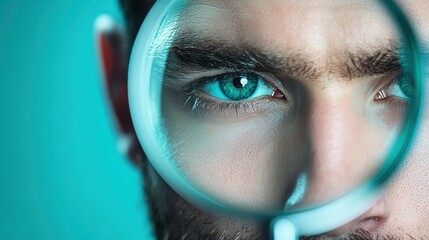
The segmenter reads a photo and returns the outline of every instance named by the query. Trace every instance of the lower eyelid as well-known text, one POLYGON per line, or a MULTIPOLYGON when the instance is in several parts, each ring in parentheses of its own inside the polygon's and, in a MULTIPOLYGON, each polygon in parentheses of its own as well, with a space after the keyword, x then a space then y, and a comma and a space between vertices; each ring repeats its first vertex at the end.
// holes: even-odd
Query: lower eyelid
POLYGON ((197 114, 197 116, 203 116, 212 117, 214 116, 221 119, 225 117, 225 122, 232 117, 242 120, 253 117, 257 115, 261 115, 271 108, 267 106, 273 106, 272 104, 275 100, 268 98, 262 97, 253 99, 253 101, 220 101, 211 97, 206 95, 206 93, 200 91, 188 96, 185 102, 184 108, 189 109, 191 114, 197 114), (205 95, 207 96, 200 96, 205 95))

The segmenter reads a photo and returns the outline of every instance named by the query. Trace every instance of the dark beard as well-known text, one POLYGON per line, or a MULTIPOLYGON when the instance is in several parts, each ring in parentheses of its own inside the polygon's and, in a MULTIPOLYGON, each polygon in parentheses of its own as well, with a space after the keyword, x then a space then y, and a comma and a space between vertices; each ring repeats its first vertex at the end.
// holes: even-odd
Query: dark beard
MULTIPOLYGON (((384 236, 374 235, 369 232, 362 229, 359 229, 352 232, 348 233, 343 236, 334 238, 333 237, 329 237, 325 235, 311 236, 304 237, 300 237, 300 240, 326 240, 330 239, 343 240, 405 240, 405 238, 397 236, 390 235, 384 236)), ((416 238, 412 238, 410 235, 410 239, 418 239, 416 238)))
MULTIPOLYGON (((164 240, 198 239, 205 240, 224 240, 228 239, 239 240, 248 240, 269 239, 270 233, 269 224, 265 223, 255 222, 224 216, 209 214, 196 207, 189 203, 172 190, 161 178, 149 164, 143 162, 142 167, 144 178, 144 189, 146 198, 149 208, 150 215, 154 232, 157 239, 164 240)), ((385 235, 381 236, 372 234, 364 230, 359 229, 339 237, 332 237, 324 235, 312 236, 305 236, 298 238, 301 240, 328 240, 332 239, 345 240, 405 240, 424 239, 422 238, 415 238, 408 234, 404 238, 403 236, 385 235)))
POLYGON ((154 232, 157 239, 163 240, 172 239, 170 240, 190 239, 213 240, 226 239, 249 240, 268 239, 268 225, 222 215, 209 214, 189 203, 181 197, 167 185, 149 164, 143 164, 142 168, 144 177, 144 189, 154 232))

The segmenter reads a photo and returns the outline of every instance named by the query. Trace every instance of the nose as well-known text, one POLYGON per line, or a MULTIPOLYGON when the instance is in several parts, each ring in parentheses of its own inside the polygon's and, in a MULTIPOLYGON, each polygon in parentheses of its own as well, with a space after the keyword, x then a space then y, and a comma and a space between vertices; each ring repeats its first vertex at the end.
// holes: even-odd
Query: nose
POLYGON ((383 196, 369 209, 369 210, 353 221, 332 231, 326 234, 329 236, 337 236, 353 231, 358 230, 362 230, 370 232, 382 226, 390 214, 390 206, 387 197, 383 196))
POLYGON ((383 151, 384 140, 383 135, 375 128, 370 119, 365 113, 365 105, 356 104, 345 89, 348 88, 339 88, 343 90, 325 90, 325 94, 319 96, 310 102, 307 108, 308 142, 310 153, 308 163, 308 181, 307 192, 302 202, 306 204, 322 203, 331 200, 344 194, 352 190, 371 177, 376 170, 382 156, 384 156, 383 151))

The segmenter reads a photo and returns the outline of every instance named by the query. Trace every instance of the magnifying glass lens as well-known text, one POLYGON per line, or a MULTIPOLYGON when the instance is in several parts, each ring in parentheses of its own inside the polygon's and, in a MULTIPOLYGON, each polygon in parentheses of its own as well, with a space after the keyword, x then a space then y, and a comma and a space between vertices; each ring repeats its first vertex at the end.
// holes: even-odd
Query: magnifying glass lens
POLYGON ((221 1, 214 1, 212 7, 190 0, 169 11, 161 22, 147 51, 150 61, 147 76, 139 80, 148 82, 150 99, 135 106, 150 109, 150 125, 145 131, 155 131, 156 143, 163 155, 161 159, 150 159, 157 169, 169 168, 171 171, 160 175, 176 174, 199 192, 213 200, 237 209, 254 212, 287 212, 319 205, 339 197, 374 178, 385 165, 399 156, 401 148, 407 144, 406 138, 415 115, 410 114, 415 104, 415 84, 411 52, 392 17, 376 2, 358 4, 353 8, 347 7, 350 3, 346 1, 321 13, 307 6, 308 17, 296 22, 294 8, 286 3, 279 7, 279 13, 257 10, 269 4, 265 2, 258 8, 253 1, 240 1, 240 8, 235 2, 220 6, 221 1))

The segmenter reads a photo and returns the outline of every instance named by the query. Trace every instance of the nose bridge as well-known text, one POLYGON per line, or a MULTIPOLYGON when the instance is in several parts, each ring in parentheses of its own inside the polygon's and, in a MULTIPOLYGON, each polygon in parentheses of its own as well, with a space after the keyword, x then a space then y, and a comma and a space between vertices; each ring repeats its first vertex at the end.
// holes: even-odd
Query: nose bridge
POLYGON ((350 99, 347 99, 347 93, 327 93, 326 96, 321 96, 311 102, 309 109, 309 115, 308 124, 309 128, 313 162, 317 164, 322 161, 325 168, 329 164, 337 165, 342 163, 345 156, 350 148, 353 141, 356 142, 359 137, 356 132, 361 124, 359 115, 352 105, 350 99))
POLYGON ((332 198, 347 192, 360 183, 366 178, 368 167, 365 165, 368 157, 366 151, 369 151, 367 138, 371 138, 365 123, 365 119, 358 107, 354 105, 346 88, 342 88, 342 91, 332 90, 324 90, 325 92, 312 100, 309 104, 308 111, 308 118, 307 122, 309 131, 309 136, 308 140, 311 151, 309 162, 308 177, 309 182, 307 194, 304 201, 313 203, 332 199, 332 198))

